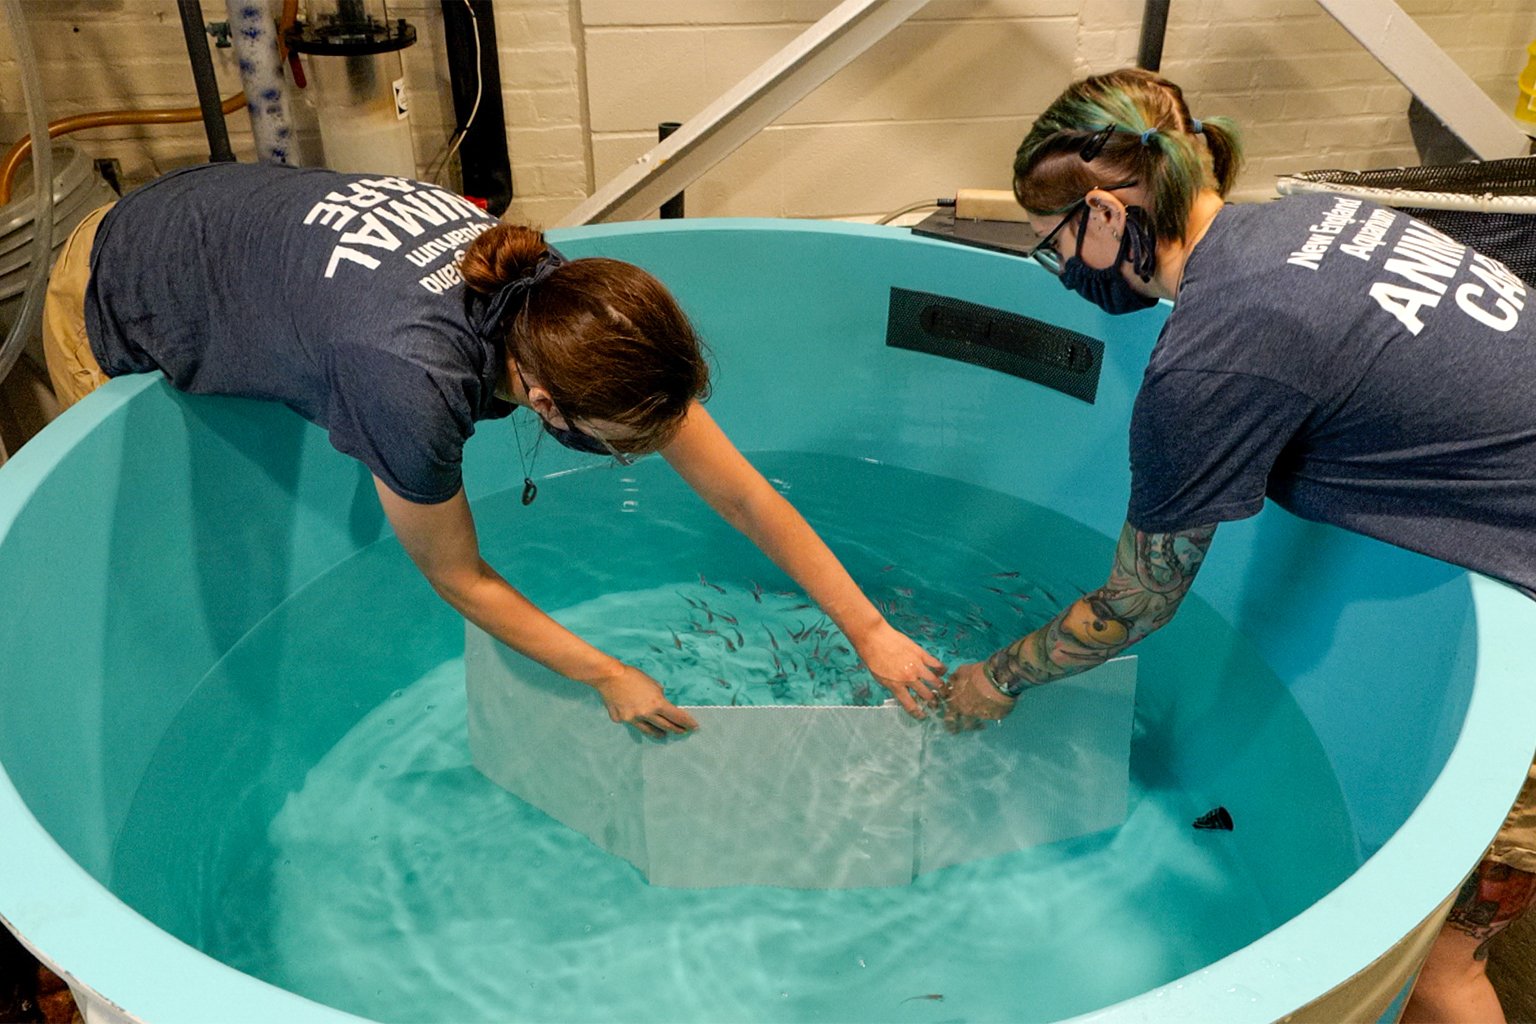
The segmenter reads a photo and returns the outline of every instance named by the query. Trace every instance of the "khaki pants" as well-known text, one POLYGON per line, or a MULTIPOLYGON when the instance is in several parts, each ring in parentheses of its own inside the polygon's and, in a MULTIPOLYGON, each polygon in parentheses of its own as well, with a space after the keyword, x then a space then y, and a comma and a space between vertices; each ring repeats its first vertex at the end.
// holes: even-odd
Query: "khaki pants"
POLYGON ((1528 777, 1488 854, 1488 858, 1525 872, 1536 874, 1536 764, 1528 770, 1528 777))
POLYGON ((90 254, 99 223, 113 204, 109 204, 87 214, 68 237, 50 275, 42 313, 42 341, 49 377, 61 410, 67 408, 106 382, 107 378, 90 348, 85 329, 84 300, 90 276, 90 254))

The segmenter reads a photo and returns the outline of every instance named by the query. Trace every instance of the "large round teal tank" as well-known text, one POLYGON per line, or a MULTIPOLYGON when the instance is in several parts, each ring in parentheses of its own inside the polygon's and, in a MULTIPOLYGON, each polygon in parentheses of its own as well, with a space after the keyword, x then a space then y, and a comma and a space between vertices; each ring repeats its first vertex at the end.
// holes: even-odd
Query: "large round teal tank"
MULTIPOLYGON (((450 789, 400 819, 367 801, 396 792, 334 770, 361 732, 388 725, 434 671, 451 697, 464 628, 411 569, 387 530, 365 470, 330 449, 324 433, 276 404, 183 396, 152 375, 115 380, 59 419, 0 471, 0 917, 70 981, 90 1020, 316 1022, 356 1019, 591 1019, 1063 1019, 1248 1022, 1379 1017, 1400 994, 1452 894, 1498 828, 1536 746, 1536 701, 1524 638, 1536 627, 1536 604, 1500 583, 1276 510, 1221 528, 1187 608, 1140 648, 1131 817, 1122 829, 988 864, 948 867, 880 899, 901 928, 871 922, 859 943, 822 935, 805 920, 862 920, 877 897, 730 889, 715 897, 648 887, 453 760, 463 714, 436 708, 450 789), (543 837, 536 857, 498 837, 509 871, 488 879, 448 861, 391 861, 450 834, 442 858, 466 854, 465 828, 494 812, 543 837), (1049 876, 1057 891, 1035 935, 988 920, 1017 891, 1049 876), (905 949, 903 932, 956 905, 966 948, 905 949), (365 909, 341 942, 313 922, 372 891, 391 890, 387 913, 365 909), (1028 971, 1045 948, 1078 950, 1070 999, 1028 971), (1231 811, 1233 832, 1194 831, 1191 820, 1219 804, 1231 811), (955 965, 978 949, 1008 968, 965 979, 955 965), (579 952, 627 934, 624 965, 579 952), (672 994, 631 1004, 635 979, 648 977, 672 994), (520 968, 554 948, 572 956, 524 979, 520 968), (535 888, 538 905, 505 911, 503 894, 535 888), (476 961, 501 931, 527 944, 476 961), (403 940, 417 914, 439 914, 438 929, 403 940), (335 875, 307 890, 294 864, 335 875), (905 965, 878 962, 889 949, 904 949, 905 965)), ((948 522, 965 539, 1011 508, 1040 508, 1056 542, 1017 536, 1019 558, 1084 590, 1100 582, 1127 503, 1129 408, 1167 307, 1111 321, 1026 261, 882 228, 769 221, 691 221, 558 232, 565 253, 633 260, 672 287, 714 352, 714 418, 820 524, 828 494, 857 485, 839 550, 867 588, 885 566, 859 561, 914 522, 948 522), (945 355, 887 344, 895 288, 1028 317, 1104 343, 1093 401, 983 366, 964 325, 940 325, 945 355)), ((466 449, 465 480, 493 564, 547 604, 562 599, 563 566, 595 558, 609 592, 670 583, 642 572, 675 537, 615 511, 667 505, 659 460, 642 461, 634 478, 566 472, 591 463, 543 445, 539 515, 515 518, 523 474, 510 424, 486 423, 466 449)))

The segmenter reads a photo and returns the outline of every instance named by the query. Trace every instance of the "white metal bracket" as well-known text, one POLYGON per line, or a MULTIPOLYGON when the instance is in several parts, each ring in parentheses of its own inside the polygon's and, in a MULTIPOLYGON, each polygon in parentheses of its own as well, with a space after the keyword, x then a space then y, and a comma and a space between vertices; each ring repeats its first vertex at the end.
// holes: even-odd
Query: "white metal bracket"
POLYGON ((573 226, 604 221, 638 219, 656 210, 664 201, 677 194, 924 6, 927 0, 845 0, 796 39, 593 194, 560 222, 560 226, 573 226))
POLYGON ((1531 143, 1525 134, 1445 52, 1392 0, 1316 0, 1350 34, 1480 158, 1486 160, 1527 155, 1531 143))

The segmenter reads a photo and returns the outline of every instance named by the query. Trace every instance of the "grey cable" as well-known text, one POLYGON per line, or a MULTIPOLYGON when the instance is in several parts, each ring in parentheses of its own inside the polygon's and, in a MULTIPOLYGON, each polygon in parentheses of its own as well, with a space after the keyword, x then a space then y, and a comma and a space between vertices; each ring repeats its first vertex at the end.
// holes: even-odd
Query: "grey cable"
POLYGON ((919 209, 953 207, 954 199, 942 199, 914 203, 889 213, 874 223, 882 225, 887 224, 901 216, 919 209))

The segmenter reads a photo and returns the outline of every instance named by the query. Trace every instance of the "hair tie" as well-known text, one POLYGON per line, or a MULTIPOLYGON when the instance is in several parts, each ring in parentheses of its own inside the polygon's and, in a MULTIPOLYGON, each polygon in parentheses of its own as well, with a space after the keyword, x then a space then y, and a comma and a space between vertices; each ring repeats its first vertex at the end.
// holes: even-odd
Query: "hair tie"
POLYGON ((1152 137, 1156 135, 1158 130, 1154 127, 1143 131, 1140 136, 1140 141, 1143 146, 1150 146, 1152 137))
POLYGON ((1192 134, 1203 134, 1204 130, 1204 126, 1200 119, 1191 117, 1190 130, 1192 134))
POLYGON ((479 335, 485 336, 494 331, 513 307, 519 302, 524 301, 529 290, 549 278, 558 267, 567 262, 564 256, 552 246, 547 246, 546 251, 538 260, 531 272, 514 279, 489 296, 482 296, 470 314, 471 325, 479 335))

